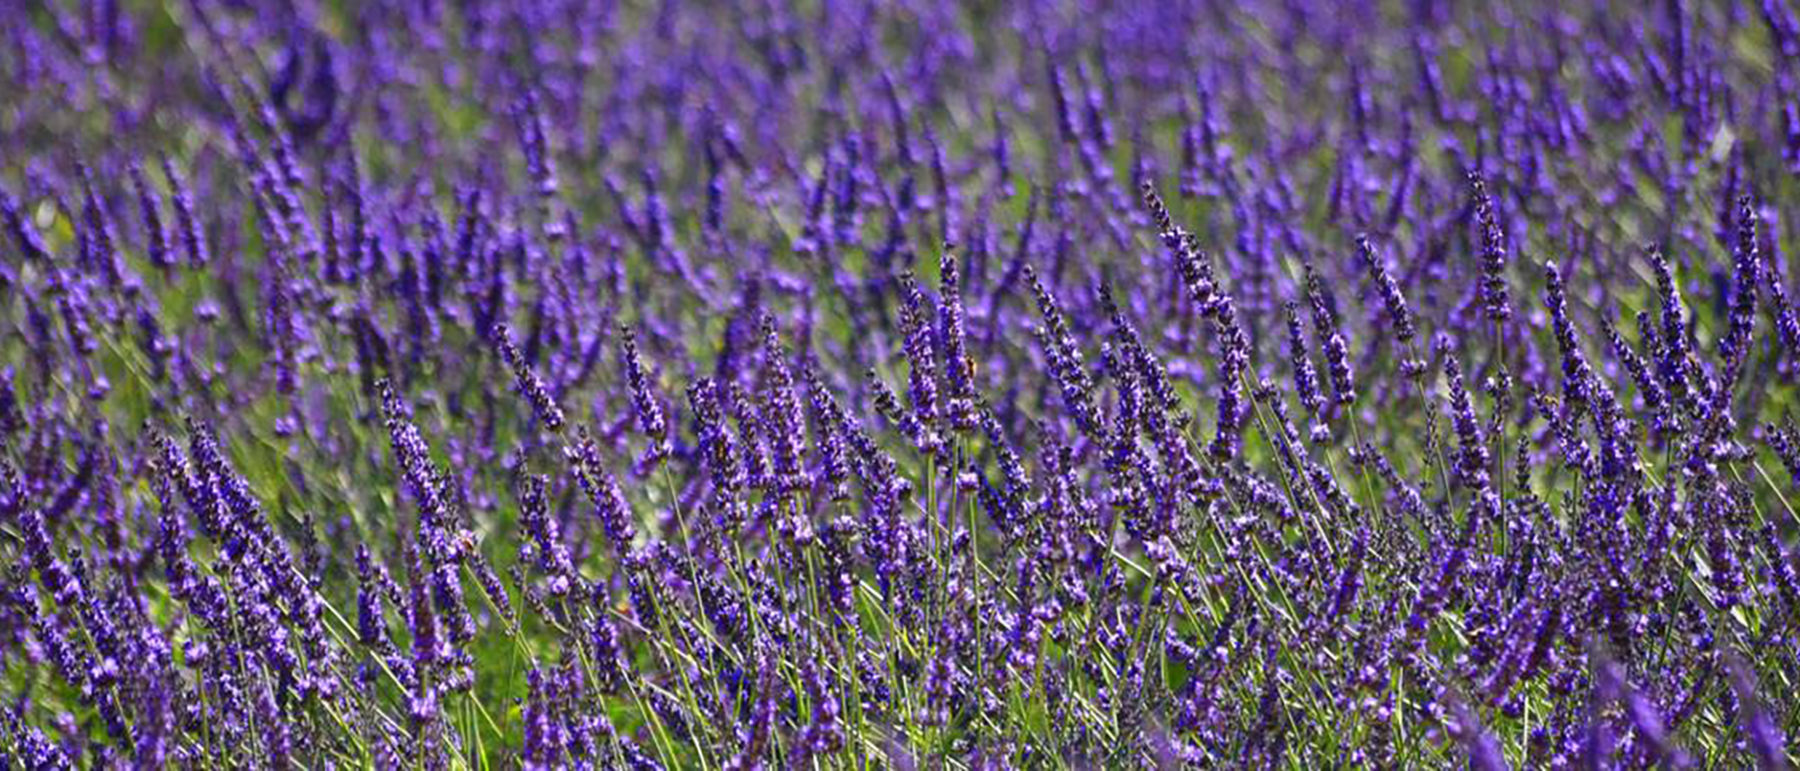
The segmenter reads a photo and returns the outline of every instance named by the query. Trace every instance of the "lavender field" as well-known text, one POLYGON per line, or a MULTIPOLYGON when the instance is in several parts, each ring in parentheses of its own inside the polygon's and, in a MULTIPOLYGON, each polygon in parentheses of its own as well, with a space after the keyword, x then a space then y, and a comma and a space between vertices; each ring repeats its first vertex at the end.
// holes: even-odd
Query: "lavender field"
POLYGON ((1601 2, 893 2, 25 0, 0 10, 0 768, 650 769, 1787 769, 1800 758, 1800 25, 1794 0, 1601 2))

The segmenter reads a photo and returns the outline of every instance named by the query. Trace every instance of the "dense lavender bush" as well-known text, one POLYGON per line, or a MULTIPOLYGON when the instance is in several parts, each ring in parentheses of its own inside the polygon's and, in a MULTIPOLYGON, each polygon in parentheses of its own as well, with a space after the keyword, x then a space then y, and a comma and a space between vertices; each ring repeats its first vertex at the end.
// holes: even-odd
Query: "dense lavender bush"
POLYGON ((1800 447, 1794 222, 1800 221, 1800 14, 1789 0, 1673 1, 1642 9, 1598 3, 695 3, 484 2, 231 4, 49 1, 0 14, 0 767, 759 768, 1788 768, 1800 760, 1800 447))

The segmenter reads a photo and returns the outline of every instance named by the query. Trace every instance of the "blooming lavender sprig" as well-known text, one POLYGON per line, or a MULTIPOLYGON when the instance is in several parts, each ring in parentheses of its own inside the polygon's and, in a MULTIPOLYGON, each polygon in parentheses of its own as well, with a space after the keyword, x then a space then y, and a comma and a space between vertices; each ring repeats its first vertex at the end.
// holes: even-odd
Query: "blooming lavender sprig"
POLYGON ((1394 326, 1395 338, 1403 345, 1410 345, 1417 335, 1414 317, 1398 283, 1388 269, 1366 234, 1358 234, 1355 240, 1361 263, 1380 294, 1385 310, 1394 326))
POLYGON ((559 599, 567 595, 577 584, 579 577, 575 575, 574 566, 560 532, 557 522, 550 517, 546 480, 540 475, 524 474, 519 482, 520 523, 535 549, 527 552, 539 569, 549 577, 548 589, 551 596, 559 599))
POLYGON ((1734 277, 1732 288, 1732 302, 1727 330, 1719 340, 1720 357, 1726 364, 1727 388, 1738 376, 1749 353, 1750 338, 1754 331, 1758 290, 1762 272, 1761 255, 1757 236, 1758 216, 1750 198, 1744 195, 1736 202, 1737 238, 1733 249, 1734 277))
POLYGON ((1790 301, 1782 278, 1772 266, 1765 264, 1766 281, 1768 285, 1770 314, 1780 339, 1787 349, 1790 356, 1800 356, 1800 313, 1790 301))
POLYGON ((1766 708, 1758 691, 1754 672, 1740 659, 1734 657, 1728 663, 1728 680, 1736 699, 1739 725, 1747 744, 1762 769, 1782 769, 1787 767, 1787 743, 1780 726, 1766 708))
POLYGON ((805 388, 814 426, 814 446, 819 459, 818 479, 823 482, 827 496, 836 503, 849 500, 850 452, 844 432, 847 415, 821 380, 811 359, 802 363, 801 380, 805 388))
POLYGON ((1183 285, 1201 315, 1210 315, 1214 309, 1216 284, 1210 262, 1199 250, 1193 236, 1175 224, 1163 201, 1150 181, 1144 180, 1141 186, 1141 194, 1144 204, 1151 214, 1165 248, 1173 258, 1183 285))
POLYGON ((147 254, 152 264, 166 271, 173 267, 172 246, 169 233, 162 218, 158 202, 145 177, 141 164, 135 161, 129 165, 129 175, 138 197, 139 209, 145 233, 145 246, 147 254))
POLYGON ((445 496, 446 492, 441 485, 429 450, 417 428, 408 418, 408 409, 387 378, 377 381, 383 417, 390 439, 391 450, 418 508, 420 534, 429 544, 433 559, 449 562, 461 556, 466 547, 462 538, 452 538, 450 528, 454 527, 445 496))
POLYGON ((1478 172, 1471 172, 1468 177, 1473 199, 1475 220, 1480 236, 1480 267, 1481 271, 1480 294, 1483 311, 1493 323, 1502 325, 1512 317, 1512 309, 1505 274, 1508 259, 1505 233, 1500 224, 1493 200, 1489 193, 1485 177, 1478 172))
POLYGON ((758 320, 762 338, 765 401, 767 406, 765 414, 771 425, 771 443, 776 489, 783 494, 793 494, 804 488, 807 482, 801 468, 802 445, 804 440, 801 408, 795 390, 795 381, 773 317, 765 314, 758 320))
POLYGON ((111 217, 94 184, 92 171, 86 164, 77 162, 77 174, 81 177, 82 197, 81 227, 76 231, 81 261, 88 270, 98 272, 114 289, 123 289, 126 278, 117 247, 118 243, 111 217))
POLYGON ((172 191, 172 199, 176 216, 176 228, 190 267, 199 268, 210 263, 210 253, 195 199, 184 178, 177 169, 169 156, 163 155, 160 161, 163 171, 172 191))
POLYGON ((1288 300, 1284 308, 1288 337, 1289 354, 1294 382, 1294 389, 1302 407, 1308 416, 1316 416, 1324 404, 1324 398, 1319 389, 1318 374, 1311 358, 1311 349, 1306 340, 1303 326, 1297 311, 1297 303, 1288 300))
POLYGON ((1184 408, 1165 363, 1147 348, 1141 332, 1127 319, 1108 286, 1102 284, 1097 293, 1102 310, 1112 327, 1124 360, 1136 373, 1155 405, 1168 415, 1177 428, 1185 427, 1192 417, 1184 408))
POLYGON ((1208 450, 1217 460, 1229 460, 1237 455, 1241 439, 1240 434, 1245 413, 1243 379, 1249 367, 1250 343, 1237 319, 1234 302, 1229 295, 1222 295, 1213 301, 1215 335, 1218 340, 1220 364, 1219 371, 1220 393, 1217 405, 1217 421, 1215 438, 1208 450))
POLYGON ((972 429, 975 424, 975 364, 968 351, 958 262, 950 244, 945 244, 939 260, 939 306, 937 334, 937 346, 946 381, 945 406, 952 427, 960 431, 972 429))
POLYGON ((492 332, 496 347, 505 365, 512 371, 516 390, 529 401, 537 418, 552 432, 560 431, 565 422, 564 414, 542 380, 522 355, 511 339, 510 331, 505 324, 495 326, 492 332))
POLYGON ((560 187, 547 137, 538 92, 532 88, 525 88, 522 96, 513 105, 511 112, 528 172, 534 185, 540 209, 541 224, 547 237, 555 241, 563 237, 562 220, 553 206, 560 187))
POLYGON ((0 216, 17 249, 29 260, 42 264, 49 264, 51 260, 49 248, 42 239, 36 228, 26 217, 25 213, 21 209, 22 203, 9 192, 0 189, 0 216))
POLYGON ((1620 702, 1639 740, 1646 745, 1648 760, 1651 764, 1673 768, 1689 768, 1694 763, 1685 750, 1673 744, 1664 718, 1651 698, 1630 684, 1624 671, 1617 662, 1605 661, 1599 666, 1598 688, 1601 700, 1620 702))
POLYGON ((1098 436, 1099 428, 1092 400, 1093 385, 1062 313, 1054 299, 1043 285, 1034 269, 1027 263, 1022 270, 1035 299, 1043 325, 1036 333, 1044 350, 1051 376, 1057 381, 1068 409, 1078 428, 1090 436, 1098 436))
MULTIPOLYGON (((1667 434, 1670 427, 1666 394, 1661 383, 1654 375, 1651 364, 1629 344, 1612 323, 1603 320, 1601 326, 1610 351, 1627 369, 1651 417, 1651 428, 1660 434, 1667 434)), ((1639 326, 1644 329, 1651 329, 1646 316, 1640 317, 1639 326)))
POLYGON ((1487 489, 1490 479, 1491 457, 1481 423, 1474 410, 1464 379, 1461 366, 1454 355, 1444 352, 1443 357, 1443 371, 1449 391, 1450 416, 1458 439, 1458 479, 1464 486, 1478 491, 1487 489))
POLYGON ((628 553, 636 533, 630 506, 616 480, 601 461, 598 449, 586 431, 580 431, 573 445, 565 446, 563 451, 578 483, 594 508, 594 514, 616 553, 622 555, 628 553))
POLYGON ((932 328, 925 298, 910 270, 901 272, 898 279, 902 294, 899 320, 903 339, 902 350, 908 364, 907 395, 917 420, 923 429, 935 425, 938 417, 938 391, 936 369, 931 350, 932 328))
POLYGON ((746 512, 740 494, 749 481, 742 463, 737 441, 731 434, 719 401, 719 388, 716 382, 708 378, 701 378, 688 387, 688 398, 693 411, 700 458, 715 487, 715 499, 721 524, 731 527, 741 525, 746 512))
POLYGON ((1594 376, 1581 347, 1579 337, 1569 316, 1563 275, 1555 262, 1545 264, 1545 302, 1551 313, 1552 327, 1561 355, 1564 399, 1577 411, 1586 411, 1592 403, 1590 384, 1594 376))
POLYGON ((1462 700, 1452 698, 1450 731, 1454 739, 1462 746, 1469 756, 1469 767, 1475 771, 1504 771, 1510 767, 1505 759, 1498 741, 1483 727, 1475 713, 1462 700))
POLYGON ((661 403, 652 389, 649 376, 642 363, 635 329, 628 325, 621 324, 619 329, 620 339, 619 361, 630 393, 635 416, 640 430, 649 442, 638 462, 640 466, 648 467, 661 461, 669 454, 671 447, 668 437, 668 426, 661 403))
POLYGON ((1648 257, 1656 277, 1661 307, 1659 339, 1662 344, 1656 357, 1658 374, 1670 396, 1686 415, 1695 415, 1698 411, 1693 392, 1695 376, 1689 341, 1689 327, 1685 317, 1681 295, 1675 281, 1672 267, 1659 248, 1651 247, 1648 251, 1648 257))
POLYGON ((1800 484, 1800 429, 1796 429, 1792 419, 1787 419, 1780 427, 1772 423, 1765 426, 1766 441, 1798 484, 1800 484))
POLYGON ((1329 291, 1325 287, 1316 270, 1308 263, 1304 268, 1306 291, 1311 311, 1311 320, 1315 336, 1320 338, 1333 391, 1333 402, 1341 407, 1353 404, 1356 399, 1356 386, 1347 343, 1334 312, 1329 291))

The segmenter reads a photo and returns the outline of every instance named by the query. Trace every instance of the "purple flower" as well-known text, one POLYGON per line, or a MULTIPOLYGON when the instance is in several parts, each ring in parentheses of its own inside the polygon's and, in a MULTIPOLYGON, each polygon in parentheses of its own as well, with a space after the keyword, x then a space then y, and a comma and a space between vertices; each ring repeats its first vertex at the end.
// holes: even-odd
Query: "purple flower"
POLYGON ((1787 768, 1787 743, 1779 723, 1767 710, 1758 692, 1754 671, 1743 661, 1734 656, 1727 659, 1728 679, 1737 703, 1737 719, 1745 741, 1763 771, 1779 771, 1787 768))
POLYGON ((129 174, 138 197, 140 213, 143 221, 147 254, 152 264, 166 271, 173 268, 173 257, 170 236, 162 219, 157 198, 145 178, 141 164, 133 160, 129 167, 129 174))
POLYGON ((619 356, 639 428, 650 442, 639 460, 639 466, 649 467, 663 460, 670 451, 667 425, 662 406, 653 389, 648 375, 641 363, 635 330, 630 326, 621 324, 619 330, 621 338, 619 356))
POLYGON ((952 245, 945 243, 940 259, 940 283, 939 314, 937 334, 939 356, 942 361, 947 384, 946 395, 946 411, 953 427, 960 431, 966 431, 974 427, 975 365, 968 351, 959 273, 952 245))
POLYGON ((760 319, 763 347, 764 384, 766 407, 765 414, 770 423, 775 487, 782 495, 790 495, 805 487, 805 478, 800 468, 802 444, 804 438, 801 409, 795 391, 795 382, 773 318, 765 313, 760 319))
MULTIPOLYGON (((923 430, 935 425, 938 415, 937 379, 931 349, 931 319, 923 295, 910 270, 897 277, 903 294, 899 320, 903 341, 902 350, 908 365, 907 393, 918 423, 923 430)), ((921 446, 929 452, 933 447, 921 446)))
POLYGON ((563 413, 542 381, 513 343, 506 324, 495 325, 492 334, 497 348, 503 361, 512 372, 516 390, 531 403, 535 415, 552 432, 560 431, 565 422, 563 413))
POLYGON ((1220 394, 1218 398, 1216 436, 1208 451, 1218 460, 1229 460, 1236 457, 1241 441, 1240 433, 1245 410, 1243 402, 1243 379, 1249 366, 1250 344, 1237 320, 1234 303, 1229 295, 1222 295, 1212 302, 1215 332, 1218 342, 1220 394))
POLYGON ((1373 246, 1367 235, 1359 234, 1356 238, 1359 258, 1364 267, 1380 294, 1385 310, 1393 324, 1396 337, 1402 345, 1409 345, 1416 337, 1416 327, 1413 315, 1398 284, 1373 246))
POLYGON ((1472 771, 1505 771, 1511 767, 1505 760, 1498 742, 1481 724, 1477 716, 1463 700, 1452 698, 1450 702, 1452 718, 1449 728, 1452 736, 1469 756, 1469 765, 1472 771))
POLYGON ((1506 236, 1500 225, 1494 202, 1489 193, 1485 178, 1478 172, 1470 172, 1469 181, 1472 192, 1475 217, 1480 236, 1480 266, 1481 272, 1480 295, 1484 312, 1496 325, 1502 325, 1512 317, 1512 311, 1508 289, 1504 274, 1508 261, 1506 236))
POLYGON ((1040 282, 1035 270, 1027 263, 1023 268, 1025 278, 1029 283, 1044 325, 1035 331, 1049 367, 1051 377, 1058 383, 1066 406, 1079 429, 1092 438, 1100 433, 1092 401, 1093 386, 1066 322, 1054 299, 1040 282))
POLYGON ((28 260, 47 265, 52 259, 49 251, 35 227, 21 210, 21 202, 4 190, 0 190, 0 217, 4 223, 17 248, 28 260))
POLYGON ((564 453, 579 485, 594 507, 594 514, 617 554, 622 555, 628 553, 636 533, 631 508, 612 473, 601 463, 598 451, 590 437, 582 430, 573 446, 564 447, 564 453))
POLYGON ((1305 267, 1305 280, 1307 295, 1311 309, 1314 334, 1321 339, 1321 345, 1327 362, 1335 403, 1340 406, 1352 405, 1356 398, 1356 389, 1346 341, 1333 310, 1334 302, 1315 269, 1308 263, 1305 267))
POLYGON ((166 155, 161 157, 161 166, 172 191, 172 198, 176 215, 176 227, 190 267, 198 268, 210 263, 210 254, 195 200, 184 179, 176 169, 170 158, 166 155))

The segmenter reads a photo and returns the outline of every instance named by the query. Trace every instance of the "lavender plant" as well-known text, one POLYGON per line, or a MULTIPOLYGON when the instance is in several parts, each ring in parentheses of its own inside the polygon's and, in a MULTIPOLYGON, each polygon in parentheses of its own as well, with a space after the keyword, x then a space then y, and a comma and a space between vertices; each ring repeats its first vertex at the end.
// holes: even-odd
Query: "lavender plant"
POLYGON ((287 5, 48 1, 0 18, 0 768, 1451 768, 1789 768, 1800 762, 1800 395, 1794 223, 1800 216, 1800 13, 1786 0, 1672 1, 1647 10, 1596 3, 1008 3, 303 3, 287 5))

